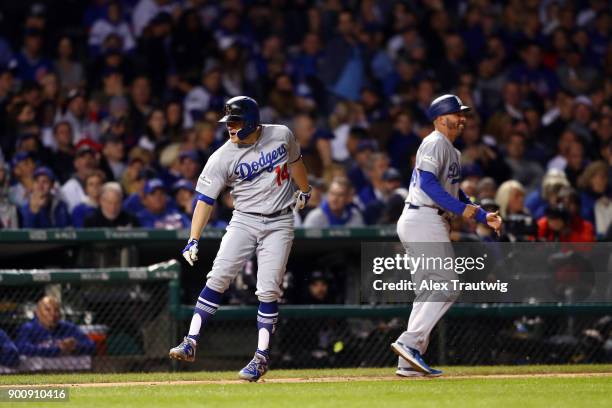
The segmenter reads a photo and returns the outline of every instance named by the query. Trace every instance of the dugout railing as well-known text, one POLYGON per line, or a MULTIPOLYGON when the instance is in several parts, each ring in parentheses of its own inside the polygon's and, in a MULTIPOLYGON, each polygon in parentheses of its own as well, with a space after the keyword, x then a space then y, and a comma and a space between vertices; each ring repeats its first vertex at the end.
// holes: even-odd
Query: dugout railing
POLYGON ((177 324, 180 267, 177 261, 172 260, 146 267, 112 268, 48 269, 19 270, 15 269, 0 270, 0 327, 17 346, 29 350, 21 355, 18 362, 2 359, 6 364, 0 364, 0 372, 81 371, 109 372, 166 370, 170 367, 167 357, 167 350, 175 340, 177 324), (47 295, 60 301, 61 321, 53 328, 49 329, 54 339, 47 338, 33 323, 37 317, 37 301, 47 295), (66 336, 78 338, 72 334, 65 335, 63 322, 68 322, 76 326, 79 333, 90 341, 80 341, 80 345, 93 344, 87 351, 58 352, 53 350, 58 338, 66 336))

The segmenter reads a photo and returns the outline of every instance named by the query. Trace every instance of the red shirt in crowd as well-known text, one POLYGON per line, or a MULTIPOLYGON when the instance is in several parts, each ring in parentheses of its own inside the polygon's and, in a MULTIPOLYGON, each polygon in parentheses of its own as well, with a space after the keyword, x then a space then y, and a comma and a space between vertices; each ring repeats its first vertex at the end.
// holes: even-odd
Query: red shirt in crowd
POLYGON ((546 216, 539 219, 537 223, 538 227, 538 237, 540 240, 564 242, 591 242, 595 241, 595 237, 593 224, 576 215, 572 218, 569 233, 563 231, 556 240, 555 236, 555 232, 550 229, 548 225, 548 221, 546 216))

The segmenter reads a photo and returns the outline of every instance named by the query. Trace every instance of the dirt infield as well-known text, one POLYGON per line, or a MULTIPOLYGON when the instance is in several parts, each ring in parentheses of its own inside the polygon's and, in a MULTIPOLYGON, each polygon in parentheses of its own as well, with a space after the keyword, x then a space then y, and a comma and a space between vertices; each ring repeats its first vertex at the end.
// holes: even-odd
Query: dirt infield
MULTIPOLYGON (((306 383, 362 382, 377 381, 429 381, 475 379, 517 379, 540 378, 573 378, 596 377, 612 377, 612 373, 594 373, 568 373, 514 374, 468 375, 448 375, 434 378, 422 377, 416 377, 404 378, 396 376, 354 376, 318 377, 308 378, 304 377, 286 378, 270 378, 259 381, 258 384, 281 384, 306 383)), ((56 387, 59 385, 75 388, 93 388, 116 387, 143 386, 188 385, 219 385, 248 384, 248 381, 238 380, 179 380, 177 381, 139 381, 95 383, 51 384, 23 385, 0 385, 0 388, 13 388, 17 387, 24 388, 56 387)))

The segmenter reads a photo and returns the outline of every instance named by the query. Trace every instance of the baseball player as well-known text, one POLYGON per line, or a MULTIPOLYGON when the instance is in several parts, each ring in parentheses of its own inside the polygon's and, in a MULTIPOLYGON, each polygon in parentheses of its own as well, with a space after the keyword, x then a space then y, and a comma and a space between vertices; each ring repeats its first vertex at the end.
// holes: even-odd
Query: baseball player
POLYGON ((196 347, 201 330, 219 307, 222 295, 244 264, 256 252, 258 261, 256 294, 260 302, 257 315, 258 343, 254 357, 239 373, 240 378, 255 382, 268 370, 269 342, 278 318, 278 300, 281 295, 281 285, 294 236, 293 224, 294 218, 293 212, 303 208, 310 197, 311 189, 307 180, 307 173, 301 158, 300 147, 291 131, 286 126, 278 125, 260 124, 258 105, 255 100, 245 96, 239 96, 226 101, 225 114, 219 122, 225 122, 231 138, 210 157, 199 177, 196 187, 198 199, 192 220, 191 234, 182 255, 192 267, 198 258, 198 242, 202 230, 209 220, 215 200, 226 186, 231 186, 235 210, 222 241, 205 286, 198 297, 188 334, 180 345, 170 350, 170 358, 192 362, 195 360, 196 347), (295 190, 292 179, 300 190, 295 190))
MULTIPOLYGON (((454 95, 447 94, 439 97, 432 101, 427 113, 435 128, 423 141, 417 152, 415 167, 412 174, 410 187, 403 212, 397 223, 398 236, 408 252, 415 252, 417 256, 423 253, 428 256, 454 256, 449 238, 450 226, 446 215, 450 213, 469 218, 473 218, 499 232, 502 221, 498 213, 488 213, 472 203, 459 186, 461 174, 460 159, 460 152, 453 147, 453 143, 463 130, 466 122, 464 115, 470 108, 463 105, 460 99, 454 95)), ((392 350, 399 356, 398 368, 396 372, 399 376, 442 375, 441 371, 429 367, 422 358, 427 349, 431 330, 460 294, 450 291, 442 291, 438 292, 415 290, 416 296, 409 319, 407 328, 391 346, 392 350)), ((414 272, 413 279, 418 289, 424 279, 443 282, 458 278, 454 271, 426 271, 421 269, 414 272)))

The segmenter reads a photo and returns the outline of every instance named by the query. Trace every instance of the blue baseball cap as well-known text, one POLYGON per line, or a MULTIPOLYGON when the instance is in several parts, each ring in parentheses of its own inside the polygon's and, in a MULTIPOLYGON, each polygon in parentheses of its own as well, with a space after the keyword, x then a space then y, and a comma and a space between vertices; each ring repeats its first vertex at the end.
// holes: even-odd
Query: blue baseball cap
POLYGON ((177 192, 181 189, 185 189, 192 192, 194 190, 192 182, 186 179, 181 179, 179 180, 173 184, 172 189, 173 193, 177 192))
POLYGON ((29 158, 29 159, 33 159, 32 155, 28 152, 23 151, 15 154, 11 161, 11 167, 14 167, 21 162, 29 158))
POLYGON ((33 176, 36 180, 39 176, 47 176, 51 181, 55 181, 55 176, 53 172, 50 168, 45 166, 42 166, 37 168, 34 172, 33 176))
POLYGON ((179 154, 179 160, 181 161, 186 158, 188 158, 196 162, 200 162, 200 157, 198 153, 194 150, 186 150, 188 151, 184 151, 179 154))
POLYGON ((375 142, 371 140, 362 140, 357 144, 356 148, 357 152, 361 152, 367 150, 371 150, 369 151, 376 152, 377 150, 377 146, 375 142))
POLYGON ((156 189, 161 189, 165 192, 166 191, 165 187, 163 183, 160 179, 156 178, 154 178, 147 181, 144 188, 144 194, 149 194, 153 193, 156 189))
POLYGON ((458 96, 451 94, 445 94, 433 100, 430 105, 427 111, 427 114, 430 120, 433 121, 439 116, 455 113, 462 113, 470 111, 472 109, 469 107, 464 105, 458 96))
POLYGON ((402 177, 401 178, 401 173, 396 169, 392 167, 390 167, 383 173, 382 180, 387 181, 401 181, 402 177))

